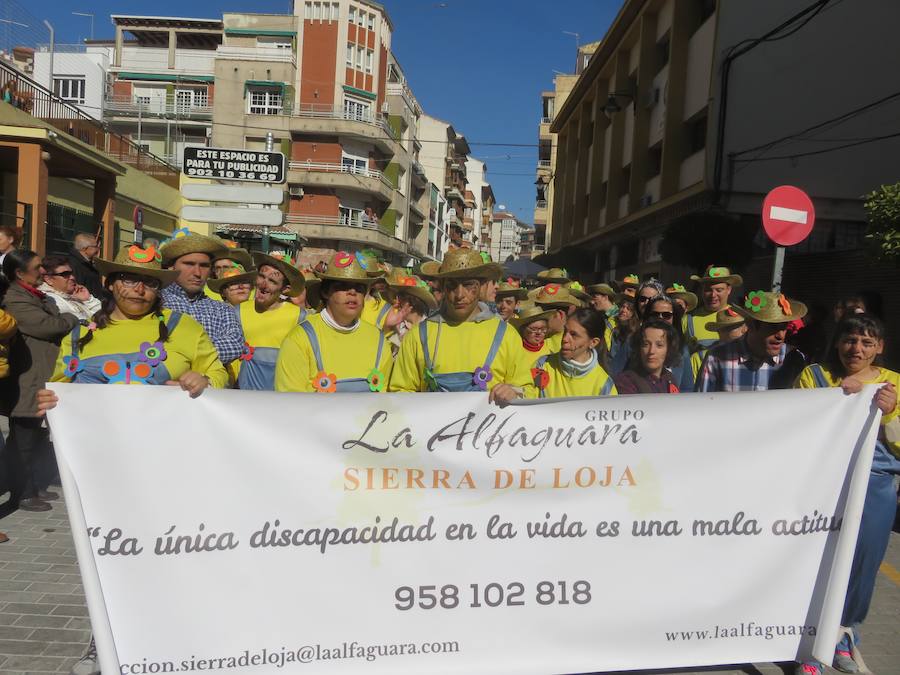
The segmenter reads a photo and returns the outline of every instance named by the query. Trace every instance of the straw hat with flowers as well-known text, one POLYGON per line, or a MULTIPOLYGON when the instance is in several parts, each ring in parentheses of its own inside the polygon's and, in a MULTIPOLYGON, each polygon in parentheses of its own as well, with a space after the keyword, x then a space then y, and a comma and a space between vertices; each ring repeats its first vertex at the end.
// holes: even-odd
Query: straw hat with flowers
POLYGON ((558 284, 545 284, 534 298, 535 304, 542 308, 567 309, 571 306, 579 307, 583 307, 584 303, 570 292, 569 289, 558 284))
POLYGON ((187 228, 182 228, 173 232, 171 237, 162 242, 159 249, 163 265, 168 266, 182 256, 195 253, 203 253, 209 255, 211 259, 222 256, 230 250, 219 237, 212 237, 192 232, 187 228))
POLYGON ((537 273, 537 277, 541 282, 546 284, 551 283, 564 284, 571 281, 571 279, 566 269, 554 267, 537 273))
POLYGON ((556 313, 556 309, 551 309, 547 310, 539 307, 529 307, 521 312, 518 316, 511 318, 508 323, 521 333, 522 328, 533 322, 541 320, 545 320, 549 321, 556 313))
POLYGON ((793 299, 789 299, 783 294, 759 290, 749 292, 742 304, 736 304, 732 306, 734 310, 746 319, 758 321, 765 323, 788 323, 803 318, 807 313, 807 308, 805 304, 793 299))
POLYGON ((746 323, 746 319, 730 307, 725 308, 716 312, 716 321, 705 323, 705 328, 710 331, 717 332, 724 330, 730 330, 746 323))
POLYGON ((254 252, 252 256, 257 268, 258 269, 265 265, 273 267, 282 273, 285 277, 289 287, 283 294, 293 297, 299 295, 303 290, 305 286, 305 280, 300 270, 294 266, 290 257, 276 254, 267 254, 260 252, 254 252))
POLYGON ((739 286, 743 284, 742 276, 732 273, 729 268, 719 266, 709 265, 703 275, 704 276, 691 275, 691 280, 699 284, 708 284, 725 283, 731 286, 739 286))
POLYGON ((681 299, 685 304, 685 312, 692 312, 698 305, 698 299, 697 295, 689 291, 682 285, 674 282, 670 287, 666 289, 666 294, 670 297, 677 299, 681 299))
POLYGON ((250 268, 246 269, 243 265, 235 262, 231 267, 225 270, 220 277, 208 279, 207 286, 213 291, 220 294, 228 286, 241 283, 253 283, 257 276, 257 271, 252 265, 252 259, 250 268))
POLYGON ((369 286, 380 276, 380 270, 378 275, 372 276, 367 271, 360 263, 358 254, 345 251, 337 251, 328 262, 326 272, 315 272, 316 277, 322 281, 342 281, 357 282, 369 286))
POLYGON ((500 264, 485 259, 482 254, 472 249, 458 248, 449 250, 445 254, 442 262, 431 261, 424 263, 421 268, 422 276, 435 279, 458 278, 499 279, 504 271, 500 264))
POLYGON ((384 292, 390 296, 400 294, 405 294, 416 298, 425 304, 428 309, 433 310, 437 308, 438 304, 426 282, 417 276, 407 273, 403 268, 392 268, 390 274, 385 278, 389 288, 384 292))
POLYGON ((106 277, 116 273, 133 274, 160 280, 162 287, 172 283, 178 276, 178 271, 162 269, 160 255, 153 246, 145 250, 136 244, 122 247, 113 261, 98 258, 94 260, 94 264, 100 274, 106 277))
POLYGON ((499 299, 503 297, 513 297, 517 300, 521 301, 526 299, 528 296, 528 291, 517 284, 509 281, 499 283, 496 293, 496 298, 499 299))

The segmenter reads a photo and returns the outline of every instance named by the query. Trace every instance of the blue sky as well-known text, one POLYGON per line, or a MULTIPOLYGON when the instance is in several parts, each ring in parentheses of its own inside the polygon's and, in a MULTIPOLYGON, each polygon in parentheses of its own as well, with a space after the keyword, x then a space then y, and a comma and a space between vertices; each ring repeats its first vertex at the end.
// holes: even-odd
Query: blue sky
MULTIPOLYGON (((534 185, 537 147, 478 146, 477 142, 537 144, 541 90, 552 88, 554 71, 573 72, 575 61, 575 37, 563 31, 578 32, 582 43, 601 39, 621 4, 619 0, 384 0, 394 25, 393 47, 414 92, 426 112, 451 123, 473 143, 473 154, 488 163, 488 176, 498 200, 526 222, 532 221, 535 192, 534 185)), ((72 43, 89 36, 90 18, 71 15, 72 11, 93 12, 96 38, 113 37, 109 14, 146 14, 176 16, 219 17, 223 11, 249 11, 269 13, 290 13, 291 0, 83 0, 51 0, 43 2, 12 1, 12 5, 23 5, 40 20, 47 19, 55 26, 57 43, 72 43)), ((46 41, 46 37, 35 35, 34 41, 46 41)))

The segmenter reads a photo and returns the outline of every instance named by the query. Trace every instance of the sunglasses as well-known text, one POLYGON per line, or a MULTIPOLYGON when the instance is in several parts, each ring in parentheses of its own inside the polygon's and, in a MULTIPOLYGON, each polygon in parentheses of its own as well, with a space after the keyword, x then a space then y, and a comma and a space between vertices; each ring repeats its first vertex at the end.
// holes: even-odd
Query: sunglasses
POLYGON ((656 296, 651 296, 647 297, 643 296, 638 296, 636 300, 637 300, 637 302, 642 304, 648 302, 656 296))
POLYGON ((65 278, 70 278, 74 276, 74 272, 70 270, 60 272, 52 273, 46 273, 45 276, 57 276, 65 278))
POLYGON ((648 314, 652 317, 658 318, 664 320, 672 320, 674 316, 674 313, 670 311, 653 311, 648 314))

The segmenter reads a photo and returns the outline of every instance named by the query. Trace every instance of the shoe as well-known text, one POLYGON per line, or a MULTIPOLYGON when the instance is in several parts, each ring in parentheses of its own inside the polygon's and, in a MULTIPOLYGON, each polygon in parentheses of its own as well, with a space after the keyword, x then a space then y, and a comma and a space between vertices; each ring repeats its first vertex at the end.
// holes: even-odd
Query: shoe
POLYGON ((37 494, 38 498, 45 501, 54 501, 59 499, 59 494, 55 492, 46 490, 39 490, 37 494))
POLYGON ((813 661, 798 664, 794 672, 794 675, 823 675, 823 668, 821 664, 813 661))
POLYGON ((79 661, 74 664, 70 671, 70 675, 101 675, 100 666, 98 661, 95 642, 92 635, 90 643, 85 653, 79 661))
POLYGON ((36 497, 32 497, 20 500, 18 507, 21 510, 28 512, 45 512, 51 510, 52 508, 51 504, 36 497))
POLYGON ((0 531, 0 543, 4 543, 8 541, 9 541, 9 537, 4 533, 0 531))
POLYGON ((845 673, 857 673, 861 670, 859 665, 854 657, 854 653, 858 637, 855 629, 844 629, 842 626, 843 633, 841 638, 836 647, 832 665, 835 669, 845 673))

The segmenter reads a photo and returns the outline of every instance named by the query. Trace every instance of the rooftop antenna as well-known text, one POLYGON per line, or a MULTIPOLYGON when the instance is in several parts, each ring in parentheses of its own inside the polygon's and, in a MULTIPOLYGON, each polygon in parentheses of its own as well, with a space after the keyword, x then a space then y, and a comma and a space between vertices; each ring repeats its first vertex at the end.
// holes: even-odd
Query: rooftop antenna
POLYGON ((580 46, 580 34, 575 32, 566 31, 562 31, 562 33, 573 36, 575 39, 576 47, 576 51, 580 46))

